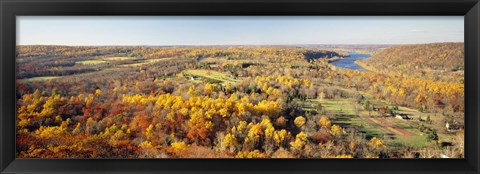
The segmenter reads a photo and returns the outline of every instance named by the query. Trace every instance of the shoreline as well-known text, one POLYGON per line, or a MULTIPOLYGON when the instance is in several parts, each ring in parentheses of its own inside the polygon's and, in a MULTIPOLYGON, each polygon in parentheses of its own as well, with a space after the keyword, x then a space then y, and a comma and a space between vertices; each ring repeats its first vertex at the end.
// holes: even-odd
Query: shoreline
MULTIPOLYGON (((328 58, 326 59, 328 63, 336 62, 337 61, 342 60, 345 58, 343 57, 331 57, 333 58, 328 58)), ((344 56, 347 57, 349 56, 344 56)))
POLYGON ((362 68, 367 71, 376 72, 378 72, 375 68, 364 63, 359 60, 355 60, 357 61, 354 61, 354 63, 362 68))

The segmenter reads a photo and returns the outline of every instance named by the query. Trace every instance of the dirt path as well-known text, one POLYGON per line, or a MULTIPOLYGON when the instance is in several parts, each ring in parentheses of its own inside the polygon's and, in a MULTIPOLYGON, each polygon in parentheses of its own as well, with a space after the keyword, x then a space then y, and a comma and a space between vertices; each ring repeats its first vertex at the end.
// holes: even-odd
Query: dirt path
POLYGON ((383 118, 369 118, 372 122, 376 123, 378 126, 388 130, 398 136, 415 136, 417 135, 395 124, 390 121, 383 118))

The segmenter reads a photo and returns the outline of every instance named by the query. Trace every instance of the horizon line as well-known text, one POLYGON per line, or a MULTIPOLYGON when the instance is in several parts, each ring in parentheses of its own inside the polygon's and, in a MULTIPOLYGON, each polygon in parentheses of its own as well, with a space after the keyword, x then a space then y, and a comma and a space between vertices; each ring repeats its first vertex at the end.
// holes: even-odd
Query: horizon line
POLYGON ((357 46, 364 45, 405 45, 424 44, 445 43, 464 43, 464 41, 460 42, 461 41, 447 41, 443 42, 433 42, 411 43, 373 43, 375 44, 370 43, 360 44, 356 43, 350 44, 337 44, 339 43, 331 44, 322 43, 316 44, 312 43, 306 44, 157 44, 159 45, 151 44, 127 45, 80 45, 58 44, 18 44, 15 46, 101 46, 154 46, 185 46, 183 47, 190 46, 243 46, 310 46, 323 45, 327 46, 329 45, 333 46, 338 45, 359 45, 357 46))

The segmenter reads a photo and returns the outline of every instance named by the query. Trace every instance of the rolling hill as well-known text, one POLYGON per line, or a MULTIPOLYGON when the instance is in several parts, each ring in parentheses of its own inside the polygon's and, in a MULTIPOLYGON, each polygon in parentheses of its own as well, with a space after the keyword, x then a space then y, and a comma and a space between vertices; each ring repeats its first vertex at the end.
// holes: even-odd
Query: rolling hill
POLYGON ((452 81, 452 79, 458 80, 459 78, 452 78, 452 76, 458 77, 463 76, 464 64, 464 43, 433 43, 429 44, 421 44, 399 45, 387 48, 370 58, 355 62, 365 68, 374 71, 396 75, 409 76, 413 76, 430 79, 448 81, 452 81))

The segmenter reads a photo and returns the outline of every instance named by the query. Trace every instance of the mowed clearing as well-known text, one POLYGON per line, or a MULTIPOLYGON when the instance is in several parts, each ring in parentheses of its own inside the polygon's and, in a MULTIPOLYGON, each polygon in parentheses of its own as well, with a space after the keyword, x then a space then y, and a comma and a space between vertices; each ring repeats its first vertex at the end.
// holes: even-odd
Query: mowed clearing
POLYGON ((335 118, 332 119, 333 123, 341 125, 343 127, 355 127, 359 128, 361 132, 365 133, 367 137, 382 137, 386 134, 390 133, 380 128, 375 124, 369 120, 363 117, 358 116, 358 112, 362 108, 357 104, 356 104, 354 100, 350 99, 323 99, 316 101, 320 102, 324 110, 326 111, 327 115, 335 115, 335 118))
POLYGON ((39 81, 45 81, 57 79, 62 80, 69 80, 72 78, 78 77, 81 76, 95 76, 102 75, 110 73, 114 73, 119 70, 121 70, 121 68, 106 68, 97 71, 81 73, 74 74, 61 76, 47 76, 35 77, 23 79, 17 79, 17 80, 30 82, 39 81))
POLYGON ((334 115, 332 119, 334 124, 338 124, 345 128, 352 127, 356 127, 368 137, 382 137, 388 144, 401 144, 413 147, 422 147, 426 146, 428 141, 425 135, 421 132, 413 127, 411 121, 402 120, 392 117, 381 117, 377 112, 371 111, 373 112, 364 111, 360 104, 358 104, 354 99, 324 99, 320 100, 310 100, 312 101, 320 102, 327 115, 334 115))
POLYGON ((132 57, 105 57, 107 58, 103 58, 103 60, 110 61, 116 61, 131 60, 135 60, 140 58, 132 57))
POLYGON ((121 66, 128 67, 133 67, 145 65, 154 63, 158 62, 171 60, 176 59, 178 58, 163 58, 149 59, 141 60, 140 63, 126 64, 121 65, 121 66))
POLYGON ((78 63, 88 65, 92 65, 101 64, 108 63, 108 61, 100 60, 87 60, 83 61, 79 61, 75 63, 78 63))
POLYGON ((27 82, 40 81, 45 81, 55 79, 63 77, 61 76, 45 76, 41 77, 36 77, 23 79, 19 79, 17 80, 29 81, 27 82))
POLYGON ((199 70, 195 69, 197 70, 187 70, 183 71, 185 75, 188 75, 200 77, 214 80, 219 81, 223 83, 237 83, 241 81, 241 80, 233 78, 226 74, 212 70, 199 70))

